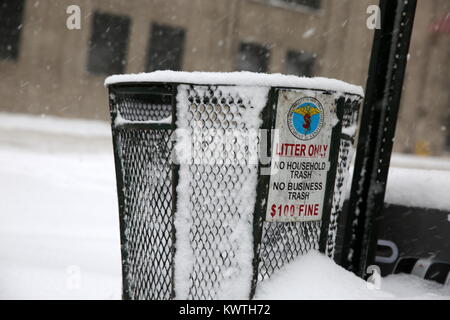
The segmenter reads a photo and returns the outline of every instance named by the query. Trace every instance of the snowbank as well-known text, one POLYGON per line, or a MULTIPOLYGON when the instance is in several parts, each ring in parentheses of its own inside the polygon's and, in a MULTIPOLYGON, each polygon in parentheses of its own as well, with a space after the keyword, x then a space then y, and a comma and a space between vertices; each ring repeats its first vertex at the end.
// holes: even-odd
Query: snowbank
POLYGON ((209 84, 226 85, 258 86, 269 87, 288 87, 310 89, 327 90, 341 92, 363 96, 364 93, 362 87, 346 83, 342 81, 333 79, 317 77, 315 78, 299 77, 291 75, 274 74, 270 74, 246 72, 189 72, 167 71, 157 71, 149 73, 127 74, 109 76, 105 81, 105 86, 118 83, 149 82, 173 82, 193 84, 201 84, 205 85, 209 84))
POLYGON ((416 276, 407 274, 397 274, 388 276, 382 279, 382 284, 381 288, 382 290, 390 293, 398 299, 441 299, 450 300, 450 286, 444 286, 432 281, 427 281, 416 276))
POLYGON ((450 171, 427 170, 421 169, 392 168, 389 173, 385 201, 388 203, 423 208, 431 208, 450 211, 450 199, 449 195, 450 185, 450 171))
POLYGON ((394 275, 381 279, 381 289, 371 288, 365 281, 335 264, 332 260, 317 252, 311 252, 306 255, 298 257, 295 261, 278 271, 269 279, 259 285, 255 299, 284 300, 317 299, 323 300, 328 299, 334 300, 341 299, 363 300, 372 299, 450 299, 450 288, 409 275, 394 275))
MULTIPOLYGON (((387 184, 385 200, 386 203, 421 208, 430 208, 448 211, 450 210, 450 197, 448 197, 450 186, 450 162, 446 159, 428 158, 397 154, 393 156, 389 173, 387 184)), ((352 176, 346 182, 346 199, 349 199, 351 190, 352 176)), ((353 168, 349 172, 353 174, 353 168)))
POLYGON ((420 169, 437 170, 450 171, 450 157, 444 158, 430 157, 424 156, 420 156, 405 154, 393 153, 391 160, 391 166, 395 167, 406 168, 420 169))
POLYGON ((42 133, 61 134, 76 136, 99 137, 111 137, 111 128, 109 123, 105 121, 78 119, 70 119, 51 116, 42 116, 7 113, 0 112, 0 130, 29 131, 34 131, 42 133))
POLYGON ((297 259, 277 272, 269 279, 259 286, 256 295, 256 299, 278 299, 282 300, 311 299, 361 299, 388 298, 393 296, 386 293, 375 290, 369 290, 365 281, 335 264, 332 260, 319 253, 314 251, 297 259))

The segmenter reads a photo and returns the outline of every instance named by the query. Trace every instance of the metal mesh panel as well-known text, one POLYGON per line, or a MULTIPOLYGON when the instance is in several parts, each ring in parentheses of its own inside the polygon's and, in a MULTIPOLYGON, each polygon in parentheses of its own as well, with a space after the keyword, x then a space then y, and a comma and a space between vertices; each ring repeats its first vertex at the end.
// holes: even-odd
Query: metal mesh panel
MULTIPOLYGON (((194 163, 186 166, 190 176, 189 189, 183 191, 189 195, 190 200, 188 209, 191 213, 188 239, 193 261, 189 271, 189 288, 186 299, 212 299, 223 298, 223 292, 229 290, 236 278, 246 272, 251 276, 251 265, 244 271, 241 267, 243 263, 241 253, 246 237, 251 237, 251 227, 253 219, 254 203, 248 201, 245 186, 253 178, 256 190, 257 165, 248 162, 251 145, 257 145, 257 141, 251 141, 237 138, 217 143, 217 137, 222 138, 237 131, 244 135, 249 130, 248 125, 244 118, 246 113, 253 108, 251 102, 242 98, 235 92, 226 92, 226 88, 199 86, 179 86, 179 91, 183 91, 189 105, 186 122, 192 146, 194 163), (242 234, 236 234, 238 226, 248 226, 242 234)), ((250 287, 250 278, 242 285, 250 287)), ((241 298, 249 297, 247 292, 241 298)), ((244 290, 237 294, 242 294, 244 290)))
POLYGON ((349 177, 349 171, 354 151, 354 141, 356 133, 356 130, 349 130, 349 129, 353 128, 355 129, 358 121, 358 113, 360 101, 360 97, 355 97, 352 99, 345 100, 342 124, 344 134, 341 137, 338 160, 335 184, 333 194, 333 200, 332 204, 326 249, 326 254, 330 257, 334 257, 336 246, 336 240, 338 229, 338 221, 342 213, 344 202, 346 195, 346 184, 349 177))
POLYGON ((294 259, 299 255, 304 254, 313 249, 318 249, 321 224, 320 220, 308 222, 271 223, 265 222, 263 228, 263 233, 260 250, 259 276, 257 280, 261 281, 270 277, 272 273, 294 259))
POLYGON ((340 214, 342 213, 343 203, 345 195, 345 183, 348 176, 348 172, 351 160, 352 148, 352 142, 345 139, 341 139, 340 143, 339 156, 334 189, 332 206, 331 211, 327 242, 326 247, 326 254, 331 257, 333 257, 335 248, 335 242, 337 233, 338 221, 340 214))
MULTIPOLYGON (((346 99, 345 104, 343 117, 342 126, 344 128, 349 128, 353 126, 356 126, 358 122, 359 111, 359 107, 361 102, 361 98, 359 97, 354 97, 352 98, 346 99)), ((352 136, 352 138, 356 135, 356 131, 352 136)))
POLYGON ((129 130, 118 130, 118 140, 124 183, 124 208, 121 219, 124 237, 123 242, 123 264, 125 280, 125 291, 131 299, 170 299, 172 291, 173 241, 172 190, 172 168, 169 162, 172 149, 171 130, 129 130))
POLYGON ((158 121, 169 117, 172 113, 171 96, 167 95, 145 94, 128 94, 126 95, 120 95, 119 98, 118 109, 120 116, 126 120, 133 121, 158 121))

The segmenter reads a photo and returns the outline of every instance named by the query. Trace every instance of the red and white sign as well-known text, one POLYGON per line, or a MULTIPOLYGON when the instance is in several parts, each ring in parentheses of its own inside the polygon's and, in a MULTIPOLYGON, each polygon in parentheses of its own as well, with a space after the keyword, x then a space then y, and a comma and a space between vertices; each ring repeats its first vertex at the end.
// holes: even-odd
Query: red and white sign
POLYGON ((272 143, 273 149, 271 173, 266 218, 267 222, 292 222, 321 220, 322 216, 328 171, 330 170, 329 157, 332 130, 337 121, 335 100, 333 96, 324 94, 318 91, 280 90, 278 100, 274 139, 272 143))

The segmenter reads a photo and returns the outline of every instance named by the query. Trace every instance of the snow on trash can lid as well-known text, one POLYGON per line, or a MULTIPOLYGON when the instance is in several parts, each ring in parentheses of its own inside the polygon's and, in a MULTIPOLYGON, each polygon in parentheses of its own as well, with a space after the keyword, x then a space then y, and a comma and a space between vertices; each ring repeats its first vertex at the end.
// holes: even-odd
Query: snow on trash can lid
POLYGON ((257 73, 242 71, 244 72, 191 72, 169 71, 156 71, 149 73, 127 74, 115 75, 109 76, 105 81, 105 86, 116 84, 129 83, 150 83, 154 82, 177 83, 182 83, 204 85, 212 84, 213 85, 228 85, 249 86, 272 87, 280 87, 310 89, 323 90, 327 90, 363 96, 363 87, 350 84, 340 80, 318 77, 311 78, 305 77, 300 77, 292 75, 274 74, 257 73))

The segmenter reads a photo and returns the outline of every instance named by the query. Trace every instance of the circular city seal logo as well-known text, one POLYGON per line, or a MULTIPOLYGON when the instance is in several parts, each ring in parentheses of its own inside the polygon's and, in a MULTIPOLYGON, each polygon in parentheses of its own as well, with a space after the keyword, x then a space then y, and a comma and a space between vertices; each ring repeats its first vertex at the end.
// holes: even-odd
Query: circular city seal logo
POLYGON ((297 138, 301 140, 311 140, 317 136, 322 128, 324 123, 324 110, 322 104, 317 99, 310 97, 305 97, 295 102, 291 107, 288 112, 287 118, 288 126, 292 134, 297 138))

